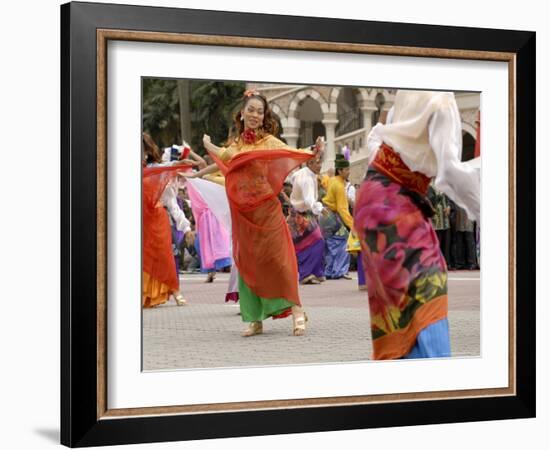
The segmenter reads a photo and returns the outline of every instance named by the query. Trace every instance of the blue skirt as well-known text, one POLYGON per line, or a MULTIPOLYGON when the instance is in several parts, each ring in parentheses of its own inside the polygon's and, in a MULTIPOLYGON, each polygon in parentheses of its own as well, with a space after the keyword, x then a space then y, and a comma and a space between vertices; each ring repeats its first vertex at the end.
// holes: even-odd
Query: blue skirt
POLYGON ((451 355, 449 328, 448 319, 442 319, 426 327, 418 334, 416 344, 408 354, 403 356, 403 359, 434 358, 450 357, 451 355))
POLYGON ((337 279, 348 273, 350 261, 350 254, 346 251, 348 235, 344 236, 333 236, 325 239, 326 248, 325 255, 325 275, 327 279, 337 279))

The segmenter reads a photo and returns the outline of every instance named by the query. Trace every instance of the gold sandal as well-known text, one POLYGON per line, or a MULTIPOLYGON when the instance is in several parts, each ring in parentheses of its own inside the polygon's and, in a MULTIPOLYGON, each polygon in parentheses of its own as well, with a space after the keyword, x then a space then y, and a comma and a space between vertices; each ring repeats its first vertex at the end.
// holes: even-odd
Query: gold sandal
POLYGON ((293 327, 294 325, 293 334, 295 336, 303 336, 305 335, 306 327, 306 322, 308 321, 308 317, 306 313, 304 312, 301 316, 296 319, 293 315, 293 327))
POLYGON ((184 298, 181 293, 176 294, 178 295, 174 295, 174 298, 178 306, 183 306, 187 305, 187 301, 184 298))
POLYGON ((244 330, 241 334, 242 337, 249 337, 263 333, 263 326, 262 322, 251 322, 246 330, 244 330))
POLYGON ((315 275, 311 274, 300 281, 300 284, 304 285, 309 284, 320 284, 320 282, 315 275))

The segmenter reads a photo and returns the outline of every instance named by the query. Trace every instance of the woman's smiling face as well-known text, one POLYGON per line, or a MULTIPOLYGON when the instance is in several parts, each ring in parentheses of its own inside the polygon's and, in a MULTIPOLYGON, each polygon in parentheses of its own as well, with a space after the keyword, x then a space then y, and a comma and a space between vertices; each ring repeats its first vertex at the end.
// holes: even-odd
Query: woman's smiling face
POLYGON ((263 125, 264 116, 264 112, 265 114, 263 102, 259 99, 253 98, 246 102, 246 104, 244 108, 241 112, 244 122, 245 129, 250 129, 255 130, 259 128, 263 125))

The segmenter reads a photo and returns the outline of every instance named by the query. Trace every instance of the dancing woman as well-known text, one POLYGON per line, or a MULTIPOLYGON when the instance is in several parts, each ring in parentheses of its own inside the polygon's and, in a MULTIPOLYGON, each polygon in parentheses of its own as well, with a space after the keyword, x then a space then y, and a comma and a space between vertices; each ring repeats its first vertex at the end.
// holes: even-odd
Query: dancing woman
POLYGON ((238 270, 232 257, 231 232, 231 215, 225 187, 225 178, 215 163, 214 163, 196 172, 188 172, 184 174, 187 180, 187 186, 191 188, 199 198, 200 203, 211 212, 219 224, 224 233, 218 233, 216 240, 219 239, 224 243, 227 239, 227 246, 229 250, 231 269, 225 298, 225 302, 238 302, 239 298, 238 289, 238 270))
POLYGON ((221 224, 207 199, 212 190, 219 189, 223 196, 218 198, 221 203, 225 199, 225 190, 220 186, 208 181, 197 179, 188 178, 187 183, 187 189, 189 197, 191 201, 191 206, 196 225, 199 256, 201 263, 201 271, 209 273, 206 282, 213 282, 216 271, 221 270, 227 267, 231 266, 231 255, 229 235, 230 231, 221 224))
POLYGON ((431 179, 434 178, 435 186, 466 209, 470 217, 478 219, 480 206, 480 182, 478 172, 459 160, 462 140, 460 115, 453 93, 422 91, 398 91, 386 124, 377 124, 368 136, 367 145, 376 152, 372 157, 365 179, 360 188, 354 213, 355 229, 361 241, 369 300, 374 359, 434 357, 447 357, 451 354, 447 313, 447 267, 430 220, 433 210, 426 196, 431 179))
POLYGON ((159 149, 152 139, 147 133, 142 134, 142 147, 144 167, 142 172, 143 232, 142 237, 143 243, 142 306, 146 308, 157 306, 166 302, 172 294, 179 307, 185 305, 186 301, 180 292, 179 281, 172 249, 172 233, 168 211, 172 214, 177 227, 185 233, 189 228, 189 222, 181 211, 176 212, 175 193, 170 187, 180 171, 190 168, 189 161, 183 160, 162 164, 159 149))
MULTIPOLYGON (((278 196, 286 177, 290 171, 314 156, 314 152, 290 148, 274 136, 278 127, 264 96, 256 92, 247 91, 243 99, 242 107, 235 117, 236 136, 228 147, 220 148, 213 144, 207 134, 203 139, 204 145, 226 177, 226 190, 231 211, 232 223, 233 256, 239 271, 239 290, 241 317, 250 326, 241 334, 246 337, 263 333, 262 321, 268 317, 281 318, 293 314, 293 335, 298 336, 305 334, 306 320, 298 293, 298 275, 296 258, 292 239, 284 218, 278 196)), ((316 150, 322 150, 322 139, 318 139, 316 150)))

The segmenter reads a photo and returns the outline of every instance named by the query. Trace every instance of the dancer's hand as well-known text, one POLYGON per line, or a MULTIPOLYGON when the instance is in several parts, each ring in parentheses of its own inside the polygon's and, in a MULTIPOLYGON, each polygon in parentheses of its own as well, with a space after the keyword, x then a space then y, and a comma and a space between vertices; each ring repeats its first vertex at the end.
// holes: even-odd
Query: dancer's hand
POLYGON ((221 151, 222 151, 222 148, 218 147, 211 142, 211 139, 209 135, 205 134, 204 134, 203 138, 203 142, 204 146, 208 152, 215 156, 219 156, 221 151))
POLYGON ((314 153, 317 154, 320 152, 323 152, 325 148, 325 144, 324 137, 322 136, 318 136, 320 137, 317 137, 314 149, 314 153))

